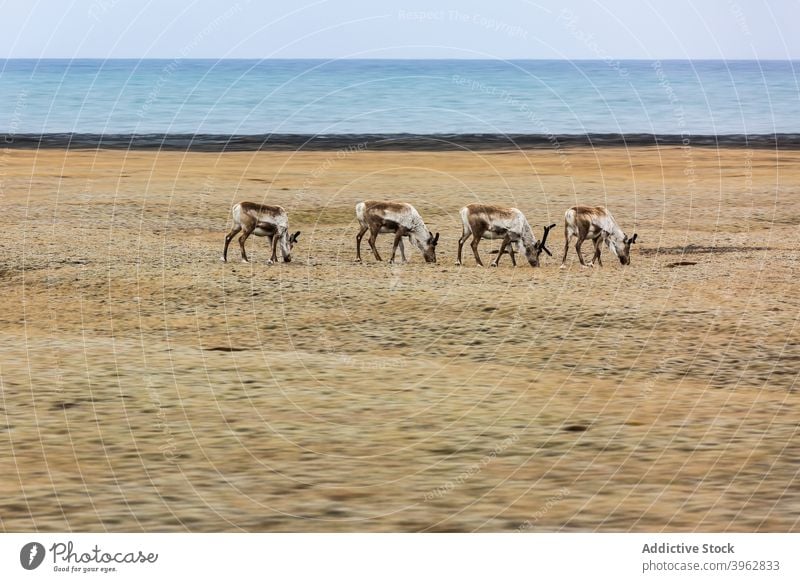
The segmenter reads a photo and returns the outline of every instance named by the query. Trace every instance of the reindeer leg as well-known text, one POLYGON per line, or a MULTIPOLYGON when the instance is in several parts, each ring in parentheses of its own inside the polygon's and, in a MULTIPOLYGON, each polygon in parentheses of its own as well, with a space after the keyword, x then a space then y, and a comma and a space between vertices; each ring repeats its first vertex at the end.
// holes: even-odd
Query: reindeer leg
POLYGON ((471 247, 473 251, 476 261, 480 266, 484 266, 481 260, 479 255, 478 250, 479 239, 476 237, 474 237, 472 242, 471 243, 471 247))
POLYGON ((362 262, 361 253, 360 251, 362 239, 364 235, 368 229, 368 226, 362 226, 356 237, 356 247, 357 253, 356 262, 362 262))
POLYGON ((496 268, 499 264, 499 261, 502 256, 506 250, 510 242, 510 238, 507 234, 503 239, 498 253, 496 258, 490 265, 496 268))
POLYGON ((478 243, 482 240, 473 235, 472 242, 468 245, 472 247, 472 252, 475 256, 475 261, 483 268, 483 261, 481 261, 481 257, 478 253, 478 243))
POLYGON ((373 252, 375 257, 378 261, 382 261, 382 260, 376 246, 376 241, 379 229, 370 228, 370 235, 368 239, 368 242, 373 252))
POLYGON ((480 229, 477 230, 473 228, 473 239, 471 243, 471 247, 473 251, 476 261, 480 266, 484 266, 480 258, 478 251, 478 247, 479 243, 483 236, 485 230, 481 231, 480 229))
POLYGON ((393 249, 392 254, 389 263, 394 265, 396 252, 399 245, 402 244, 402 239, 406 233, 406 229, 399 227, 396 232, 393 244, 393 249))
POLYGON ((457 260, 456 265, 459 266, 462 264, 462 251, 463 245, 469 237, 473 234, 469 231, 465 231, 462 235, 460 239, 459 238, 458 249, 457 260))
POLYGON ((602 241, 600 236, 594 240, 594 255, 592 259, 591 265, 593 266, 596 260, 598 264, 602 268, 602 262, 600 258, 601 252, 601 245, 602 241))
POLYGON ((225 242, 224 246, 223 255, 221 258, 222 262, 227 262, 227 253, 229 244, 234 237, 238 233, 242 230, 241 226, 236 225, 225 237, 225 242))
POLYGON ((244 228, 242 234, 238 240, 241 250, 242 262, 248 263, 249 261, 246 254, 245 247, 245 243, 247 239, 250 235, 254 229, 254 226, 249 226, 251 227, 244 228))
POLYGON ((408 262, 404 250, 404 244, 402 238, 399 242, 399 248, 401 255, 402 263, 404 263, 408 262))
POLYGON ((271 257, 267 264, 271 265, 277 262, 277 246, 279 237, 276 233, 271 239, 271 248, 272 252, 271 257))
POLYGON ((515 268, 517 265, 515 257, 515 252, 511 246, 509 246, 508 253, 511 259, 512 263, 512 264, 515 268))
POLYGON ((566 268, 566 264, 565 264, 569 248, 571 237, 567 229, 565 227, 565 242, 564 251, 562 259, 562 262, 560 266, 562 269, 566 268))
POLYGON ((581 253, 581 246, 585 239, 583 238, 579 235, 576 243, 575 248, 577 254, 581 265, 585 267, 587 266, 585 262, 581 253))

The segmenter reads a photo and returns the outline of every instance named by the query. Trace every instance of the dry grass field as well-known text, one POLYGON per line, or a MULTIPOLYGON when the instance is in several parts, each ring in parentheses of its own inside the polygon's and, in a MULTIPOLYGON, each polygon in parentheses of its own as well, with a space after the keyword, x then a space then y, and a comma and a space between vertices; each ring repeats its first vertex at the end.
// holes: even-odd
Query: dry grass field
MULTIPOLYGON (((800 527, 800 406, 799 398, 800 152, 738 149, 616 148, 515 152, 369 152, 184 154, 135 151, 0 151, 1 209, 5 233, 0 246, 0 531, 797 531, 800 527), (524 210, 539 237, 542 225, 557 221, 542 267, 478 268, 468 251, 464 267, 454 266, 461 205, 475 201, 507 203, 524 210), (354 263, 355 203, 365 197, 409 200, 441 235, 437 265, 425 264, 415 249, 407 265, 354 263), (568 269, 560 270, 564 210, 575 203, 608 205, 627 233, 640 234, 626 269, 605 252, 604 269, 582 269, 571 250, 568 269), (226 265, 219 261, 231 203, 241 200, 282 204, 301 235, 292 263, 268 266, 265 239, 248 240, 251 264, 240 264, 235 242, 226 265)), ((391 237, 378 239, 386 259, 391 237)), ((499 244, 483 241, 483 257, 499 244)))

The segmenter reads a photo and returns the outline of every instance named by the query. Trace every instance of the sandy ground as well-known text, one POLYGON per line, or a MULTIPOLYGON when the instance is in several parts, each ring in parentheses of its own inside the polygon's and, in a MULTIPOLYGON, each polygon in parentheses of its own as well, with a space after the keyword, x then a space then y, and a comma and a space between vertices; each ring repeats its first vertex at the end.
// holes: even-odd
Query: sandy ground
MULTIPOLYGON (((0 151, 2 237, 0 256, 0 530, 97 531, 794 531, 800 530, 800 408, 799 397, 800 152, 662 148, 462 153, 368 152, 195 154, 131 152, 0 151), (454 266, 460 207, 475 200, 521 207, 535 228, 558 221, 542 268, 478 268, 468 253, 464 267, 454 266), (411 201, 441 238, 437 265, 427 265, 415 250, 406 266, 354 262, 354 203, 365 198, 390 198, 411 201), (571 251, 568 270, 559 270, 564 210, 575 203, 608 205, 627 232, 640 234, 630 267, 623 268, 606 253, 604 269, 581 269, 571 251), (231 203, 241 200, 282 204, 302 235, 292 263, 268 266, 265 240, 249 239, 250 264, 219 261, 231 203)), ((497 242, 482 243, 484 259, 497 242)))

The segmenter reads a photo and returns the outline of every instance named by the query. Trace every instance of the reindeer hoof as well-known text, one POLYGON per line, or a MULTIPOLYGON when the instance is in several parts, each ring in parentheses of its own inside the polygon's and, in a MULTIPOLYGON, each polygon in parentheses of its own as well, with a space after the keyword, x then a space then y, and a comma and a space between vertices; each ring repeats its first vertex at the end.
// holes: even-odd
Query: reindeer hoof
POLYGON ((227 261, 225 257, 221 257, 220 260, 220 262, 226 263, 227 261))
POLYGON ((455 264, 455 266, 462 266, 462 263, 460 261, 456 261, 455 264))
POLYGON ((491 264, 490 262, 490 267, 494 267, 494 268, 498 267, 498 264, 493 262, 491 264))
POLYGON ((274 261, 272 260, 267 260, 266 263, 266 265, 273 265, 274 263, 274 261))
POLYGON ((565 269, 567 268, 565 264, 561 264, 560 267, 560 269, 565 269))
POLYGON ((245 259, 241 259, 243 260, 240 262, 245 263, 249 263, 249 260, 245 259))

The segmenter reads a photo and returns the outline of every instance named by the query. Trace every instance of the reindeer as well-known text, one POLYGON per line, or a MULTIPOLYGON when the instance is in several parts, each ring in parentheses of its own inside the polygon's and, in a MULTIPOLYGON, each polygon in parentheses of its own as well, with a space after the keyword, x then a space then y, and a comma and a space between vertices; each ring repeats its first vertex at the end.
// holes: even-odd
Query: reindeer
POLYGON ((403 238, 407 238, 418 247, 427 263, 436 263, 435 249, 439 238, 438 232, 434 235, 429 231, 417 210, 411 204, 395 202, 385 202, 368 200, 355 205, 356 217, 360 225, 360 229, 356 237, 357 263, 362 261, 360 249, 363 236, 369 229, 370 233, 368 242, 377 260, 382 261, 381 257, 375 245, 378 233, 395 233, 392 255, 389 262, 394 264, 397 248, 401 251, 402 262, 406 262, 403 243, 403 238))
POLYGON ((229 244, 236 234, 242 231, 239 241, 241 249, 242 262, 249 263, 245 249, 245 242, 251 234, 267 237, 272 250, 272 255, 267 264, 272 264, 277 261, 277 246, 279 241, 284 262, 291 262, 291 250, 299 238, 300 230, 290 235, 288 229, 288 215, 282 207, 263 205, 244 201, 233 205, 231 212, 233 220, 233 229, 226 235, 223 253, 221 260, 227 263, 227 253, 229 244))
POLYGON ((556 226, 555 224, 545 227, 542 240, 537 242, 529 223, 521 211, 515 208, 478 204, 470 204, 460 210, 463 231, 459 241, 456 265, 462 265, 462 245, 472 236, 471 246, 477 263, 483 266, 478 250, 480 239, 502 239, 501 246, 496 258, 490 265, 496 267, 503 254, 508 252, 514 266, 516 266, 515 253, 524 253, 530 265, 537 268, 540 264, 540 256, 543 251, 552 257, 552 253, 544 246, 550 230, 556 226))
POLYGON ((592 240, 594 244, 594 254, 591 262, 588 266, 593 268, 595 260, 602 268, 601 253, 601 243, 605 242, 613 254, 618 257, 622 265, 630 265, 630 248, 636 241, 638 235, 634 233, 631 239, 623 232, 609 211, 603 207, 574 206, 565 212, 565 239, 564 254, 562 259, 561 268, 566 268, 565 263, 571 239, 577 237, 575 248, 581 265, 586 266, 580 249, 583 242, 587 239, 592 240))

